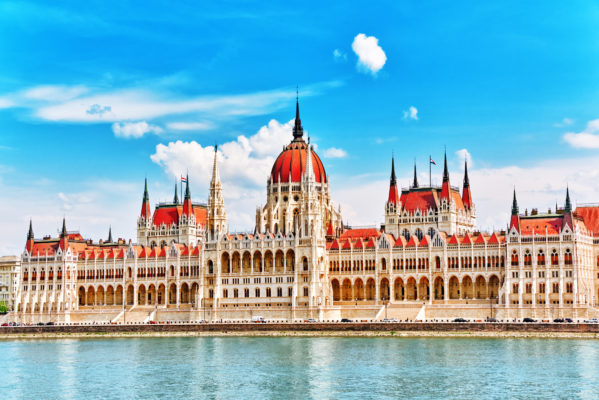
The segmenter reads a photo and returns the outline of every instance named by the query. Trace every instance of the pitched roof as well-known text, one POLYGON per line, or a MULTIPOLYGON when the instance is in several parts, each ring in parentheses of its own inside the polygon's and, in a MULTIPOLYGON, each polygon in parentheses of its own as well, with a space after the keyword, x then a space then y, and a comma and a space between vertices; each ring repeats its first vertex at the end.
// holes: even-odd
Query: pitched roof
POLYGON ((537 216, 520 216, 520 230, 521 235, 529 236, 533 234, 538 235, 545 235, 545 232, 550 235, 558 235, 563 226, 563 215, 539 215, 537 216))
POLYGON ((588 230, 596 234, 599 234, 599 206, 591 206, 587 207, 577 207, 574 214, 580 218, 582 218, 587 229, 588 230))
POLYGON ((380 237, 382 233, 375 228, 361 228, 359 229, 349 229, 343 232, 339 239, 349 239, 351 240, 359 238, 366 239, 373 237, 376 238, 380 237))

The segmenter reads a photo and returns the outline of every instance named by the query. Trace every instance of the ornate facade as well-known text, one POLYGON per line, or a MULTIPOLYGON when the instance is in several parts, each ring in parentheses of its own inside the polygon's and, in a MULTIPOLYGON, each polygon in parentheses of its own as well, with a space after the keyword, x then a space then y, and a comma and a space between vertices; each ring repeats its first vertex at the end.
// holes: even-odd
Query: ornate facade
POLYGON ((466 317, 471 318, 543 318, 595 316, 599 290, 599 206, 589 205, 573 209, 567 191, 565 207, 544 213, 519 214, 515 191, 511 219, 506 231, 485 233, 476 230, 476 210, 465 165, 462 190, 451 185, 445 158, 442 186, 419 186, 415 170, 411 187, 400 189, 392 159, 389 193, 384 205, 385 221, 379 228, 353 229, 343 225, 340 209, 331 202, 329 178, 318 155, 304 136, 297 104, 293 138, 276 159, 267 182, 266 205, 257 209, 255 231, 241 234, 228 233, 226 211, 218 167, 218 152, 216 147, 207 205, 192 202, 188 179, 182 204, 175 189, 174 202, 158 204, 152 213, 146 181, 137 229, 137 243, 111 239, 95 243, 67 230, 65 220, 59 238, 35 239, 31 224, 22 258, 15 314, 24 320, 116 321, 250 319, 255 315, 273 319, 369 319, 392 318, 409 319, 466 317))

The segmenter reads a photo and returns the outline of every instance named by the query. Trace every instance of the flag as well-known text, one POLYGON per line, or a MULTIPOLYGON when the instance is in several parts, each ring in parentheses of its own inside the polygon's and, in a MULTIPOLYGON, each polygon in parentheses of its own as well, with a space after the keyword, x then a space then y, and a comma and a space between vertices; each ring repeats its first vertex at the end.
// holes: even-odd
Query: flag
POLYGON ((187 182, 187 181, 186 177, 181 176, 181 182, 187 182))
POLYGON ((430 159, 430 164, 436 165, 435 161, 431 158, 430 159))

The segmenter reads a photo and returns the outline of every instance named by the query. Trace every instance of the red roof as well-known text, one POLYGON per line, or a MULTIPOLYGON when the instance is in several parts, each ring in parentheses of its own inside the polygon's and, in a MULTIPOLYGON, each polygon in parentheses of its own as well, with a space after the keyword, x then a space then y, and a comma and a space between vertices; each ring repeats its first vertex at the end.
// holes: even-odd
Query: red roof
POLYGON ((500 239, 495 231, 491 236, 488 242, 490 244, 498 244, 500 243, 500 239))
POLYGON ((420 240, 419 246, 428 246, 429 244, 429 242, 426 235, 424 236, 423 237, 421 241, 420 240))
POLYGON ((381 236, 381 232, 374 228, 364 228, 362 229, 351 229, 344 231, 340 237, 342 239, 351 239, 351 240, 359 238, 365 239, 372 238, 372 237, 377 238, 381 236))
POLYGON ((415 235, 412 235, 409 240, 407 244, 408 247, 417 246, 418 244, 418 240, 415 235))
POLYGON ((351 244, 350 240, 346 240, 342 247, 342 249, 351 249, 351 244))
MULTIPOLYGON (((280 154, 276 160, 271 171, 271 177, 274 183, 282 182, 285 183, 291 179, 292 182, 300 182, 301 176, 305 173, 307 153, 307 144, 303 141, 294 141, 289 144, 280 154)), ((321 161, 317 154, 312 149, 312 165, 316 182, 323 183, 327 181, 325 170, 321 161)))
POLYGON ((358 240, 355 242, 354 247, 354 248, 358 248, 361 249, 364 247, 363 244, 362 240, 359 237, 358 240))
POLYGON ((396 184, 391 184, 389 189, 388 202, 389 203, 397 204, 399 201, 399 196, 398 189, 396 184))
POLYGON ((366 244, 365 248, 373 248, 375 247, 375 243, 373 238, 370 238, 366 244))
POLYGON ((463 238, 461 242, 462 244, 471 245, 472 243, 472 241, 469 234, 466 234, 463 238))
POLYGON ((539 217, 535 216, 520 216, 520 230, 521 235, 533 235, 533 231, 535 235, 545 235, 546 231, 550 235, 557 235, 561 231, 563 224, 563 216, 559 215, 560 216, 543 216, 539 217))
POLYGON ((475 241, 475 244, 485 244, 486 242, 485 238, 483 234, 479 234, 475 241))
POLYGON ((575 211, 575 215, 583 219, 585 225, 588 230, 596 234, 599 234, 599 207, 577 207, 575 211))
MULTIPOLYGON (((430 209, 437 210, 440 202, 439 199, 440 193, 440 189, 436 188, 432 189, 428 188, 421 189, 417 188, 413 188, 407 191, 403 191, 400 199, 402 204, 402 208, 410 213, 413 213, 417 210, 426 211, 430 209)), ((451 192, 452 198, 457 210, 464 210, 464 205, 460 193, 456 190, 452 189, 451 192)))
MULTIPOLYGON (((155 209, 153 217, 153 224, 159 228, 164 223, 168 227, 179 222, 179 218, 183 213, 183 205, 173 205, 160 206, 155 209)), ((196 218, 196 222, 202 225, 206 225, 207 215, 207 209, 204 207, 193 205, 192 207, 196 218)))
POLYGON ((448 244, 453 245, 457 245, 459 243, 457 235, 454 234, 450 239, 448 243, 448 244))
POLYGON ((337 240, 334 240, 330 246, 330 250, 338 250, 339 248, 339 244, 337 240))
POLYGON ((399 236, 395 242, 394 245, 394 247, 401 247, 399 246, 405 247, 406 243, 406 241, 404 237, 403 236, 399 236))

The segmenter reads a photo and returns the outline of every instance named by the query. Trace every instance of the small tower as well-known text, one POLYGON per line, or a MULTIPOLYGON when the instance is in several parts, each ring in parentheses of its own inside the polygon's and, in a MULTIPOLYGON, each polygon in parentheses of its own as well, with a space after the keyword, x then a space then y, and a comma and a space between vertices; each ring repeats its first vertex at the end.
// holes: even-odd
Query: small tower
POLYGON ((28 230, 26 245, 26 249, 30 255, 32 251, 34 244, 34 235, 32 227, 32 221, 30 218, 29 232, 28 230))
POLYGON ((226 226, 227 221, 222 189, 218 166, 218 148, 215 144, 214 158, 212 176, 210 184, 210 190, 208 202, 208 212, 207 231, 212 235, 216 235, 224 233, 227 231, 226 226))
POLYGON ((399 233, 399 229, 401 205, 400 197, 394 165, 394 157, 392 157, 391 173, 388 197, 385 207, 385 229, 387 233, 390 233, 397 237, 399 233))
POLYGON ((418 188, 419 186, 417 177, 417 173, 416 162, 414 162, 414 170, 413 183, 412 187, 414 188, 418 188))
POLYGON ((473 204, 472 202, 472 198, 471 194, 468 174, 468 170, 467 161, 465 160, 463 188, 462 195, 462 201, 464 205, 464 206, 467 210, 471 209, 473 204))
POLYGON ((442 184, 441 197, 440 195, 441 200, 446 200, 448 204, 449 203, 451 202, 451 189, 447 164, 447 158, 446 153, 445 151, 444 160, 444 165, 443 180, 442 184))
POLYGON ((137 230, 137 243, 141 245, 148 245, 148 238, 150 230, 151 230, 152 218, 151 210, 148 192, 147 183, 147 177, 145 180, 141 211, 140 215, 138 219, 137 230))
POLYGON ((183 206, 183 215, 185 215, 189 218, 193 213, 193 207, 192 205, 190 192, 189 185, 189 178, 187 174, 186 179, 186 186, 184 199, 183 206))
POLYGON ((179 203, 179 200, 177 184, 175 181, 175 187, 173 203, 176 205, 180 204, 179 203))
POLYGON ((66 226, 66 222, 65 218, 63 218, 62 231, 61 229, 60 240, 59 245, 61 250, 65 251, 68 247, 68 236, 66 226))
POLYGON ((511 214, 510 225, 509 229, 511 230, 512 228, 516 229, 516 231, 520 232, 520 226, 519 209, 517 201, 515 187, 513 193, 513 198, 511 214))
POLYGON ((113 243, 112 233, 111 230, 111 226, 109 226, 109 231, 107 241, 104 243, 113 243))

